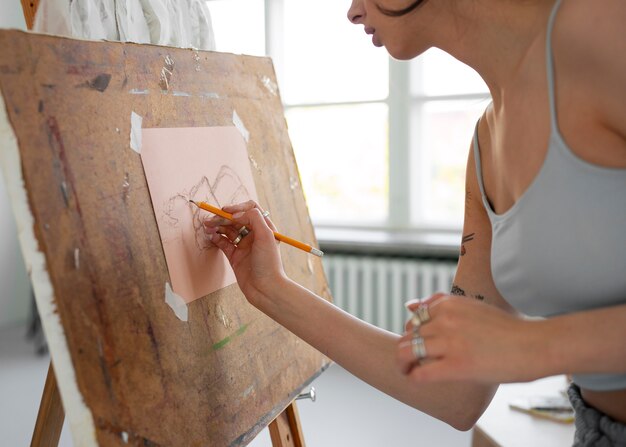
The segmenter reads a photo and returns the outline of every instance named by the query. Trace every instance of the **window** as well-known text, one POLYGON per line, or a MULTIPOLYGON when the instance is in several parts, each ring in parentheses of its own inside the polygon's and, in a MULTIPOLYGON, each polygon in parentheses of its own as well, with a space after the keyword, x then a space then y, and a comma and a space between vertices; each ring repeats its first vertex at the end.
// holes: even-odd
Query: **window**
POLYGON ((488 103, 489 93, 484 83, 474 71, 441 51, 433 49, 413 61, 403 62, 390 59, 384 48, 374 48, 361 27, 350 24, 346 17, 350 1, 326 0, 305 3, 300 0, 213 0, 208 2, 213 19, 218 50, 259 55, 266 53, 274 60, 290 134, 311 216, 316 226, 356 226, 381 229, 460 230, 463 212, 465 165, 475 123, 488 103))

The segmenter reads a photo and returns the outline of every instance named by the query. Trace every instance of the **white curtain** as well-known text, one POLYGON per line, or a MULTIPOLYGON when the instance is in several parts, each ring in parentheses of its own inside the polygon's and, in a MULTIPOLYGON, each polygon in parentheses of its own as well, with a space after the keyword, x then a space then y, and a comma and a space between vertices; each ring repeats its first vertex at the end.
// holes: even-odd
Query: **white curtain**
POLYGON ((102 39, 154 44, 208 50, 215 50, 215 42, 209 10, 203 0, 41 0, 35 19, 34 31, 80 38, 96 40, 102 39))

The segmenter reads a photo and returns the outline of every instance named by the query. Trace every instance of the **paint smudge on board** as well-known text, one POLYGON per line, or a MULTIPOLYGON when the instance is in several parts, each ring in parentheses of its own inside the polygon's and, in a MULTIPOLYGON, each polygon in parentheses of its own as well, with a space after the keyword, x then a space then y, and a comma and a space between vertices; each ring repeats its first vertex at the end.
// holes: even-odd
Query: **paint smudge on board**
POLYGON ((248 157, 252 165, 258 172, 262 172, 262 171, 259 166, 256 160, 250 155, 248 157))
POLYGON ((129 172, 125 173, 124 181, 122 185, 123 195, 122 197, 125 204, 127 200, 130 192, 129 172))
POLYGON ((107 73, 101 73, 90 81, 86 81, 82 84, 75 87, 84 87, 101 92, 104 92, 107 88, 110 82, 112 76, 107 73))
POLYGON ((225 313, 221 305, 217 304, 216 310, 217 316, 220 321, 225 327, 230 328, 232 327, 232 322, 228 316, 225 313))
POLYGON ((244 334, 249 326, 250 325, 246 324, 242 326, 241 326, 236 332, 231 335, 212 345, 212 349, 215 350, 220 350, 235 339, 244 334))
POLYGON ((254 389, 254 385, 250 385, 243 393, 242 396, 244 399, 248 397, 249 395, 253 393, 254 389))
POLYGON ((197 49, 194 48, 193 51, 193 58, 195 62, 195 71, 199 72, 201 70, 200 63, 200 57, 197 49))
POLYGON ((138 89, 134 88, 130 90, 129 91, 130 94, 139 95, 147 95, 149 94, 149 90, 147 89, 138 89))
POLYGON ((164 65, 161 70, 159 82, 160 87, 164 91, 168 91, 169 89, 174 68, 174 62, 172 58, 167 54, 164 59, 164 65))
POLYGON ((206 98, 215 99, 219 99, 219 94, 212 92, 202 92, 198 94, 199 97, 206 98))
POLYGON ((299 186, 299 181, 297 177, 290 176, 290 188, 292 191, 297 189, 299 186))
POLYGON ((276 83, 271 80, 268 76, 264 76, 261 78, 261 82, 266 89, 273 95, 275 96, 277 95, 278 87, 276 83))

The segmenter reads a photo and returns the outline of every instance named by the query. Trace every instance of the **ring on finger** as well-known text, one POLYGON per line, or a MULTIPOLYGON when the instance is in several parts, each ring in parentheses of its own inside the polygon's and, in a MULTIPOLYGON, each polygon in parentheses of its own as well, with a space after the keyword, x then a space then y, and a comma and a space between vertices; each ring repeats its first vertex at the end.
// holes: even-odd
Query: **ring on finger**
POLYGON ((246 236, 251 232, 244 226, 243 226, 239 229, 237 237, 231 242, 235 245, 236 245, 246 236))
POLYGON ((427 357, 427 352, 426 350, 424 338, 417 334, 411 339, 411 346, 412 352, 415 357, 418 361, 422 360, 427 357))
POLYGON ((269 217, 270 213, 267 209, 266 212, 265 210, 262 214, 262 216, 265 218, 269 217))
POLYGON ((420 305, 413 313, 411 320, 411 324, 412 323, 414 327, 418 327, 423 324, 428 322, 431 318, 427 305, 420 305))
POLYGON ((427 323, 431 318, 428 307, 427 305, 423 304, 424 305, 420 305, 417 309, 416 312, 422 324, 423 323, 427 323))

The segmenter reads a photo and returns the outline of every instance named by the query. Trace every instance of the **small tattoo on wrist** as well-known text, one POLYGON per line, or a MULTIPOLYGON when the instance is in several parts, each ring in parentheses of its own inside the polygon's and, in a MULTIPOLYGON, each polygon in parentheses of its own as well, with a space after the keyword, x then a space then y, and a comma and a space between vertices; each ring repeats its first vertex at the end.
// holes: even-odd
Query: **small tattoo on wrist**
POLYGON ((451 295, 466 296, 465 291, 456 285, 453 285, 451 291, 451 295))
POLYGON ((480 301, 484 301, 485 297, 481 294, 467 295, 465 291, 461 288, 455 284, 453 284, 450 294, 453 295, 462 296, 466 296, 471 297, 480 301))

